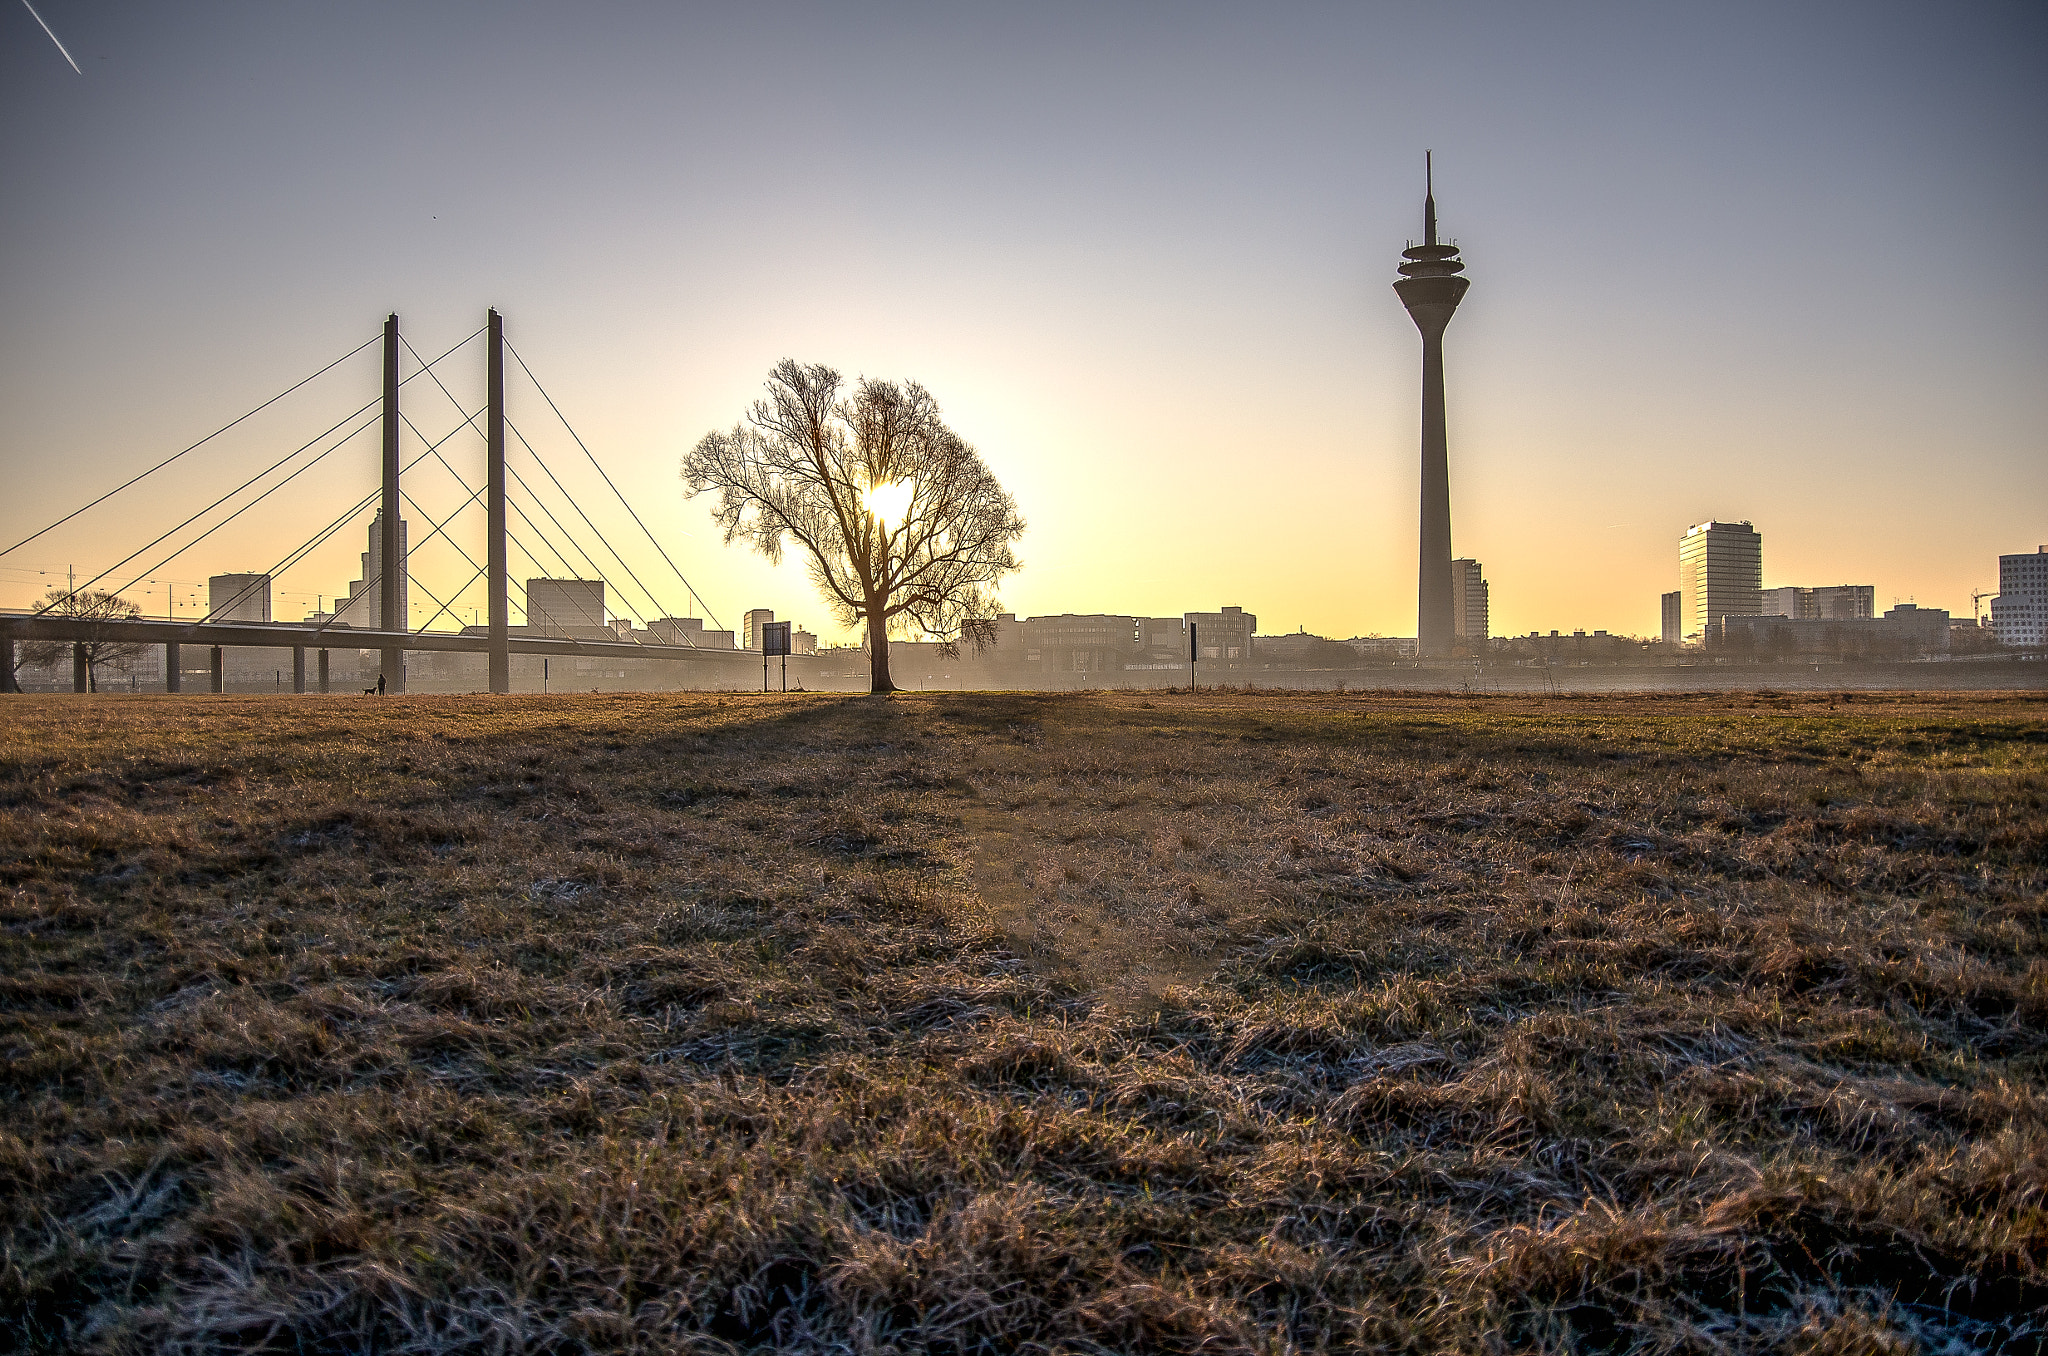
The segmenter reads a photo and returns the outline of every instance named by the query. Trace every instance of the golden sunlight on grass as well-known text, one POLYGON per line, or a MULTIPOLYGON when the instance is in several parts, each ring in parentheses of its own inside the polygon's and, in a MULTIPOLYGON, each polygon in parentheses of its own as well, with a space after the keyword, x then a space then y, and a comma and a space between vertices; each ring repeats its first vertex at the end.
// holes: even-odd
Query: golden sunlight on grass
POLYGON ((2048 1036, 2048 703, 2030 695, 1553 699, 1148 693, 339 699, 13 699, 0 708, 4 752, 0 1321, 27 1350, 1080 1352, 2036 1350, 2047 1328, 2048 1036))

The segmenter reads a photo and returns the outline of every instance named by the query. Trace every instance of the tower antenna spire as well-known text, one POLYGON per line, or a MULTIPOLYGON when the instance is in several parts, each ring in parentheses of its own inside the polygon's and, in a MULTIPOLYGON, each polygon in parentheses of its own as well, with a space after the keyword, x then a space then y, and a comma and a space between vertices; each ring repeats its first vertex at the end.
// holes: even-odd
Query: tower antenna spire
POLYGON ((1433 152, 1426 150, 1425 155, 1426 177, 1426 191, 1424 209, 1425 243, 1432 246, 1438 243, 1435 205, 1433 197, 1433 152))

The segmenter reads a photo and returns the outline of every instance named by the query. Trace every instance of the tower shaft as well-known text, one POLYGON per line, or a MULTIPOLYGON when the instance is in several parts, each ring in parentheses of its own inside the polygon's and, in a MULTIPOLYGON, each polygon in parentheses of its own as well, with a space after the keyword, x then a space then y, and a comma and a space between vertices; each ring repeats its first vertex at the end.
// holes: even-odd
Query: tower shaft
POLYGON ((1449 656, 1454 638, 1454 613, 1451 530, 1442 330, 1423 334, 1421 429, 1421 486, 1417 626, 1419 656, 1449 656))
POLYGON ((1449 657, 1455 636, 1443 342, 1444 332, 1469 286, 1456 245, 1439 242, 1432 182, 1426 190, 1424 209, 1424 243, 1406 248, 1395 290, 1416 325, 1422 341, 1421 457, 1417 635, 1418 654, 1423 657, 1449 657))

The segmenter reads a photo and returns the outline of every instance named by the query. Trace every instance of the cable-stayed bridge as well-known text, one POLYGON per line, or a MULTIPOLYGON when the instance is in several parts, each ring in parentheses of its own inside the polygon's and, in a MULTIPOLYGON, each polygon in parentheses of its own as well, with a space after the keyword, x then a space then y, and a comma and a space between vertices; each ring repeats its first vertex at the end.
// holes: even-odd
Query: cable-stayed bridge
MULTIPOLYGON (((412 349, 393 314, 382 327, 382 391, 92 576, 60 592, 73 599, 97 591, 122 595, 251 513, 266 513, 272 523, 296 496, 274 497, 373 430, 381 441, 379 487, 315 526, 271 567, 196 619, 72 616, 65 597, 53 597, 30 613, 0 613, 0 684, 14 691, 15 647, 22 642, 69 642, 77 654, 73 685, 83 690, 85 644, 161 645, 165 691, 182 689, 183 646, 209 649, 213 690, 223 690, 223 651, 237 646, 292 650, 295 691, 328 690, 329 651, 373 651, 384 690, 405 691, 407 652, 485 654, 490 692, 511 691, 511 655, 623 659, 689 666, 681 685, 720 685, 744 681, 759 654, 706 645, 608 640, 534 614, 528 599, 515 626, 509 578, 514 551, 540 577, 596 581, 648 634, 651 622, 671 620, 659 599, 681 597, 685 613, 717 618, 504 334, 502 317, 492 309, 484 326, 431 360, 412 349), (658 558, 676 583, 650 586, 506 411, 507 377, 528 383, 658 558), (374 509, 368 564, 358 588, 302 623, 237 620, 247 599, 374 509), (479 339, 485 346, 487 395, 473 410, 451 391, 438 369, 479 339), (409 567, 422 548, 437 542, 472 572, 458 588, 438 590, 409 567), (408 472, 451 476, 463 497, 437 520, 423 508, 408 472), (455 409, 457 421, 435 438, 415 425, 413 396, 429 385, 455 409), (448 529, 478 504, 486 517, 484 559, 478 561, 448 529), (472 484, 443 448, 479 439, 484 455, 482 484, 472 484), (479 624, 463 627, 455 604, 481 582, 485 599, 479 624), (410 625, 408 600, 415 588, 434 606, 418 626, 410 625), (506 456, 508 433, 524 452, 533 480, 506 456), (427 532, 401 530, 416 520, 427 532)), ((116 500, 132 502, 152 488, 153 478, 381 342, 375 336, 202 438, 1 550, 0 560, 116 500)), ((690 634, 671 627, 671 639, 687 640, 690 634)))

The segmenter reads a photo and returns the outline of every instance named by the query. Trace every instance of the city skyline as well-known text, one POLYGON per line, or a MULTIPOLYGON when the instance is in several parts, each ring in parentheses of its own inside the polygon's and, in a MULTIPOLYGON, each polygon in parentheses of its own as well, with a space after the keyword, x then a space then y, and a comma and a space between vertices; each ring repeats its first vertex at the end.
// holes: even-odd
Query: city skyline
MULTIPOLYGON (((818 615, 803 575, 720 547, 703 508, 682 501, 676 461, 784 356, 927 384, 1032 522, 1004 603, 1018 613, 1173 612, 1237 598, 1279 632, 1414 635, 1414 331, 1384 287, 1386 251, 1413 230, 1416 157, 1433 146, 1453 211, 1445 234, 1484 251, 1487 285, 1461 313, 1450 384, 1456 555, 1486 560, 1495 634, 1580 626, 1656 635, 1673 537, 1693 522, 1750 519, 1770 538, 1765 587, 1851 579, 1965 615, 2005 553, 2033 551, 2048 490, 2044 467, 2042 185, 2012 167, 2037 162, 2043 121, 2020 76, 2043 23, 2020 10, 1977 10, 1960 31, 1904 8, 1793 15, 1778 54, 1745 44, 1746 20, 1583 11, 1549 22, 1488 6, 1446 12, 1473 59, 1421 114, 1397 50, 1419 31, 1402 18, 1291 11, 1264 23, 1214 9, 967 19, 922 27, 908 10, 868 33, 814 10, 797 37, 748 17, 615 13, 576 30, 547 10, 500 11, 470 61, 478 10, 314 12, 91 10, 43 6, 87 74, 73 75, 23 13, 2 33, 10 183, 0 289, 10 312, 1 443, 13 484, 0 532, 24 535, 365 339, 391 308, 430 355, 462 339, 491 304, 726 624, 751 607, 818 615), (902 147, 905 175, 948 175, 938 216, 897 211, 854 170, 872 142, 902 147), (800 213, 772 167, 807 126, 826 127, 825 213, 800 213), (921 55, 948 58, 939 86, 877 95, 841 63, 905 70, 921 55), (1953 297, 1937 251, 1964 228, 1999 280, 1953 297), (809 76, 765 101, 742 86, 781 55, 809 76), (461 113, 502 87, 523 92, 493 120, 461 113), (935 120, 971 88, 959 129, 935 120), (1645 75, 1598 75, 1638 53, 1645 75), (399 35, 392 71, 371 61, 399 35)), ((0 562, 5 605, 18 606, 197 491, 201 476, 0 562)), ((278 584, 279 613, 346 590, 362 546, 354 528, 278 584)), ((165 572, 184 581, 265 567, 304 531, 266 525, 165 572)), ((375 437, 317 495, 375 487, 375 437)), ((374 358, 335 375, 338 397, 374 395, 374 358)), ((283 423, 227 448, 205 475, 254 453, 283 423)), ((456 396, 481 403, 481 362, 456 396)))

